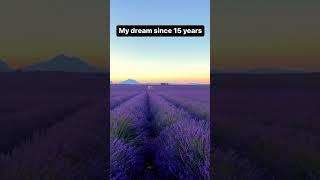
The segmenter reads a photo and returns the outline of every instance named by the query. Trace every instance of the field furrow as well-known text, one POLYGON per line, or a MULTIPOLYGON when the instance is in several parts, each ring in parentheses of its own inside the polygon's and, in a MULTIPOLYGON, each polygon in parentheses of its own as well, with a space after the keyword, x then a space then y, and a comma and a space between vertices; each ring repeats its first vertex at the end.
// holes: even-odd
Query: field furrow
POLYGON ((38 104, 34 104, 30 106, 27 110, 19 113, 14 113, 7 116, 1 118, 2 128, 0 135, 0 142, 1 140, 0 149, 0 153, 9 153, 14 147, 19 145, 22 142, 27 141, 36 133, 40 131, 45 131, 45 129, 49 128, 71 116, 78 112, 80 109, 85 108, 90 104, 90 100, 86 98, 76 98, 72 101, 64 101, 60 98, 60 100, 48 101, 46 105, 42 106, 38 106, 38 104))

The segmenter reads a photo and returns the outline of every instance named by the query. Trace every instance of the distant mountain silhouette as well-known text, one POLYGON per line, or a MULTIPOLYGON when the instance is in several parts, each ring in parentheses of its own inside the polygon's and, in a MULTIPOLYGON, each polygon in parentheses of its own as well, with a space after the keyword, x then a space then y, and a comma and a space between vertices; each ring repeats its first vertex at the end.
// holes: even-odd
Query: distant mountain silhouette
POLYGON ((250 70, 246 73, 259 74, 282 74, 299 73, 303 73, 303 71, 297 70, 288 69, 272 68, 257 68, 255 69, 250 70))
POLYGON ((289 69, 273 68, 254 68, 256 69, 242 70, 229 70, 217 69, 211 70, 211 75, 214 74, 293 74, 306 73, 306 71, 293 69, 289 69))
POLYGON ((13 70, 9 65, 0 59, 0 72, 12 72, 13 70))
POLYGON ((72 72, 104 72, 103 70, 97 67, 91 65, 82 60, 78 57, 72 56, 68 56, 61 54, 46 61, 31 65, 21 69, 23 71, 53 71, 72 72))
POLYGON ((132 79, 128 79, 128 80, 123 81, 118 84, 141 84, 137 81, 132 79))

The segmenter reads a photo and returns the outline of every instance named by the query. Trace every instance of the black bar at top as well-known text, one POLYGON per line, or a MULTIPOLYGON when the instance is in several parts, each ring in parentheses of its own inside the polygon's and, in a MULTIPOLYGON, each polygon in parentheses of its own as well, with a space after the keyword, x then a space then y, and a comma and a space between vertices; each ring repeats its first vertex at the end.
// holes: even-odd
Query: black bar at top
POLYGON ((202 25, 118 25, 116 30, 118 38, 119 37, 203 37, 205 34, 205 27, 202 25), (156 33, 157 29, 158 31, 159 29, 164 30, 164 29, 170 31, 171 29, 171 33, 156 33), (142 30, 145 32, 141 32, 139 33, 137 32, 138 30, 142 30), (127 29, 126 33, 125 33, 124 29, 127 29), (136 34, 134 31, 136 30, 136 34))

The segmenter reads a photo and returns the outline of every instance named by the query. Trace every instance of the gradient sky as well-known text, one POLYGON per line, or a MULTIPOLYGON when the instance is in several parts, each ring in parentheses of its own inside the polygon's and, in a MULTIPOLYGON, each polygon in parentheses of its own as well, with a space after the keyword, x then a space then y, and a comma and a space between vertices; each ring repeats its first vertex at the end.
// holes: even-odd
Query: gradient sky
MULTIPOLYGON (((206 81, 209 65, 209 0, 111 0, 111 66, 112 77, 116 80, 132 78, 143 81, 148 81, 164 78, 174 81, 178 79, 198 80, 206 81), (202 38, 115 38, 116 24, 205 24, 207 36, 202 38)), ((214 0, 214 7, 214 55, 214 67, 218 69, 239 70, 261 67, 270 67, 289 68, 316 71, 320 71, 320 20, 320 0, 270 0, 266 1, 258 0, 214 0)), ((0 58, 16 68, 41 61, 62 53, 79 56, 89 61, 89 63, 103 67, 107 66, 106 58, 108 51, 106 35, 107 29, 107 1, 69 0, 30 0, 26 1, 14 0, 0 0, 0 58)))
POLYGON ((62 53, 69 55, 78 56, 92 64, 103 67, 107 66, 107 41, 106 37, 107 27, 107 1, 70 0, 29 0, 25 1, 17 0, 1 0, 0 5, 0 59, 4 59, 9 64, 14 67, 21 67, 47 59, 62 53))
POLYGON ((177 82, 181 83, 188 82, 208 83, 210 78, 209 76, 210 70, 210 1, 208 0, 115 0, 111 0, 111 37, 110 64, 111 80, 115 82, 121 81, 129 78, 144 82, 177 82), (156 24, 190 24, 205 25, 206 31, 206 36, 198 38, 176 38, 145 37, 141 38, 123 37, 116 37, 116 25, 123 24, 139 24, 143 25, 156 24))
POLYGON ((236 71, 264 67, 292 69, 299 69, 309 71, 320 71, 320 13, 319 9, 320 5, 320 0, 269 0, 265 1, 259 0, 218 0, 214 2, 214 19, 215 23, 214 46, 214 60, 213 64, 216 69, 232 70, 236 71))

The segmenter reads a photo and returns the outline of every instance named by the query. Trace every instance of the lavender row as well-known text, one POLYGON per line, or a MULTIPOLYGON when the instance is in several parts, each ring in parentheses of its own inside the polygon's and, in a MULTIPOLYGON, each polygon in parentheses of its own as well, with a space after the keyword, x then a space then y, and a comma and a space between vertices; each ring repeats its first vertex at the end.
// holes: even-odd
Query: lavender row
POLYGON ((168 86, 160 86, 156 87, 156 91, 160 94, 165 94, 172 95, 178 97, 186 98, 191 99, 205 103, 210 103, 210 85, 170 85, 168 86))
POLYGON ((110 126, 110 142, 111 140, 110 149, 110 179, 123 179, 132 178, 136 176, 143 171, 144 166, 143 157, 143 150, 145 145, 146 139, 145 129, 147 122, 148 113, 147 104, 147 94, 144 92, 126 102, 123 103, 118 107, 111 111, 110 126))
POLYGON ((120 95, 124 95, 132 93, 134 94, 135 93, 140 93, 144 91, 145 87, 145 86, 141 85, 143 86, 129 85, 115 84, 111 84, 110 87, 110 95, 111 97, 120 95))
POLYGON ((190 114, 182 109, 179 109, 174 106, 176 105, 174 105, 170 103, 160 96, 155 93, 151 92, 149 94, 150 106, 150 110, 153 117, 153 121, 152 122, 153 126, 155 129, 157 134, 158 134, 163 130, 168 127, 169 127, 179 121, 183 121, 185 119, 189 119, 193 118, 189 115, 190 114))
POLYGON ((0 159, 0 179, 80 179, 84 180, 95 179, 103 179, 106 177, 105 172, 106 146, 105 142, 106 134, 106 124, 105 119, 107 118, 104 113, 105 106, 103 102, 99 103, 89 104, 87 108, 82 109, 70 117, 48 129, 35 135, 28 141, 24 142, 21 146, 15 147, 11 153, 6 155, 2 155, 0 159))
POLYGON ((111 86, 110 91, 111 91, 110 93, 110 97, 111 99, 115 97, 124 96, 135 94, 137 94, 141 92, 141 91, 136 90, 132 90, 128 91, 129 90, 114 90, 114 86, 111 86))
POLYGON ((5 116, 1 116, 0 149, 0 153, 4 153, 8 152, 22 141, 29 139, 34 133, 38 131, 43 130, 52 126, 58 122, 62 121, 68 116, 72 115, 79 109, 84 107, 88 103, 89 99, 85 97, 68 97, 67 99, 63 98, 54 97, 50 98, 32 97, 35 99, 34 103, 31 103, 23 109, 12 113, 5 116), (41 106, 39 106, 38 102, 42 102, 41 106))
POLYGON ((167 178, 192 179, 209 179, 210 165, 209 157, 210 151, 210 140, 209 121, 198 121, 192 118, 190 113, 173 105, 158 95, 150 92, 149 92, 151 113, 153 116, 153 123, 158 135, 156 139, 156 146, 155 159, 158 170, 167 178))
POLYGON ((231 122, 231 121, 219 122, 218 126, 215 130, 216 139, 225 146, 235 149, 240 152, 249 159, 254 160, 262 166, 268 169, 267 174, 287 178, 300 177, 296 179, 308 179, 307 177, 311 174, 315 175, 319 177, 320 171, 319 172, 320 157, 318 156, 320 144, 319 137, 310 133, 301 131, 300 132, 293 128, 281 127, 271 124, 263 124, 260 122, 252 123, 248 124, 248 120, 246 121, 232 121, 233 125, 227 124, 231 122), (261 149, 263 146, 263 152, 261 149), (289 150, 288 147, 292 147, 289 150))
MULTIPOLYGON (((179 92, 173 93, 166 93, 162 92, 161 95, 161 96, 175 105, 179 107, 183 108, 193 115, 193 117, 200 120, 204 119, 208 121, 210 120, 210 103, 208 102, 199 101, 196 97, 187 97, 181 96, 180 97, 179 92)), ((201 96, 201 93, 197 94, 197 95, 201 96)), ((209 99, 210 99, 210 97, 206 97, 209 99)))
POLYGON ((111 96, 110 103, 110 108, 111 110, 118 106, 122 103, 130 99, 138 94, 139 93, 128 93, 124 95, 120 95, 112 97, 111 96))
POLYGON ((216 147, 214 149, 213 157, 214 161, 212 169, 214 170, 213 173, 213 177, 215 177, 215 179, 274 179, 271 177, 266 178, 265 172, 262 168, 257 168, 255 164, 254 164, 250 161, 249 160, 242 157, 236 151, 232 150, 226 150, 216 147))

